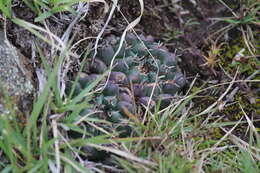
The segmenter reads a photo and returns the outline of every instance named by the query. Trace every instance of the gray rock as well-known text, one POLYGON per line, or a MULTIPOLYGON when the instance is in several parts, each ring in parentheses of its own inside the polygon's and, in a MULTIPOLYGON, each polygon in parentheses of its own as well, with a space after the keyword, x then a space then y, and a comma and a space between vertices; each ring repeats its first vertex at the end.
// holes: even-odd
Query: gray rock
POLYGON ((3 113, 8 112, 4 107, 3 105, 5 101, 5 99, 3 99, 3 90, 7 91, 9 96, 16 99, 13 100, 19 101, 23 98, 26 97, 32 93, 34 89, 31 78, 31 71, 27 70, 24 64, 25 60, 25 57, 18 52, 15 47, 11 45, 11 44, 5 37, 3 30, 2 31, 0 27, 0 113, 3 113))

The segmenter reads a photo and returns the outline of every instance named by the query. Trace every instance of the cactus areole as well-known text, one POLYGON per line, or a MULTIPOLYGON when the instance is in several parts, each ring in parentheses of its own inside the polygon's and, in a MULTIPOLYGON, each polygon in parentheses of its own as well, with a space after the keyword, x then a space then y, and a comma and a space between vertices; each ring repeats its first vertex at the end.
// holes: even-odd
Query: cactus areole
MULTIPOLYGON (((110 122, 114 128, 107 129, 109 130, 113 129, 118 132, 120 137, 131 136, 132 131, 127 122, 129 119, 129 114, 141 116, 147 106, 151 112, 156 104, 160 104, 160 108, 164 108, 171 104, 176 93, 182 89, 186 81, 184 76, 178 68, 177 65, 177 58, 174 53, 169 52, 167 48, 155 42, 147 37, 143 37, 140 40, 132 34, 128 34, 120 51, 114 60, 112 71, 106 81, 106 85, 102 92, 97 93, 94 95, 93 104, 96 110, 100 110, 104 114, 99 113, 91 116, 101 117, 110 122)), ((96 57, 90 57, 88 62, 80 76, 80 78, 74 94, 77 95, 83 89, 87 87, 107 70, 111 64, 113 58, 119 46, 119 40, 115 37, 111 37, 107 39, 109 43, 98 50, 96 57)), ((93 110, 85 110, 80 113, 85 114, 84 112, 93 112, 93 110)), ((100 134, 95 132, 92 129, 91 133, 95 135, 100 134)))

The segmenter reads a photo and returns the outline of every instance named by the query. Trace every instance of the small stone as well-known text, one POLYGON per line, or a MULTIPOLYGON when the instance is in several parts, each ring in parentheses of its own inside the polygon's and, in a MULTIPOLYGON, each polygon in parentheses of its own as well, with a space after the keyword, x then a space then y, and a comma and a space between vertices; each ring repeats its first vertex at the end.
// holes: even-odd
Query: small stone
POLYGON ((31 79, 32 73, 26 69, 25 64, 24 64, 26 60, 24 56, 19 53, 14 46, 11 45, 11 44, 6 38, 3 31, 0 27, 0 85, 0 104, 2 108, 0 109, 0 113, 6 112, 3 105, 4 99, 1 99, 2 96, 3 98, 3 89, 5 89, 10 97, 14 98, 16 99, 14 99, 18 105, 18 102, 22 100, 25 102, 27 102, 23 100, 28 96, 32 94, 34 89, 32 80, 31 79))

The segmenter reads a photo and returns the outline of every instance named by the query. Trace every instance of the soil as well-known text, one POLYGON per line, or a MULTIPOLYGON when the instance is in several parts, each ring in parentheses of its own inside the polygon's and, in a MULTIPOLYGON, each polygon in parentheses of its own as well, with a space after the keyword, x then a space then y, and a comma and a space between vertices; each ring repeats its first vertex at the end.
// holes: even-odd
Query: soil
MULTIPOLYGON (((203 62, 199 48, 201 48, 210 34, 213 33, 222 27, 220 23, 215 24, 210 18, 222 16, 228 11, 223 6, 215 2, 206 0, 202 0, 194 4, 189 1, 182 2, 174 4, 166 0, 162 3, 162 0, 144 0, 145 10, 141 21, 135 29, 140 34, 149 35, 153 36, 155 40, 164 42, 167 47, 172 51, 177 51, 177 54, 180 55, 180 65, 182 69, 191 75, 199 73, 203 76, 212 75, 208 69, 202 69, 199 67, 203 62), (181 33, 178 37, 166 42, 164 41, 166 36, 165 33, 169 32, 169 30, 178 31, 181 33), (186 26, 191 19, 198 24, 186 26)), ((95 4, 90 6, 90 10, 87 16, 75 25, 73 33, 75 42, 85 37, 90 36, 97 35, 104 24, 108 14, 106 15, 102 14, 103 6, 99 6, 95 4)), ((29 32, 13 23, 9 22, 7 24, 8 38, 26 57, 32 57, 32 45, 36 42, 41 44, 40 47, 46 47, 46 51, 48 46, 42 42, 29 32)), ((128 21, 133 21, 140 13, 139 1, 123 0, 120 4, 120 9, 128 21)), ((103 36, 107 36, 111 34, 120 35, 127 25, 122 15, 117 11, 116 11, 113 18, 103 36)), ((51 31, 58 36, 62 36, 69 23, 68 20, 51 18, 47 23, 51 31)), ((34 23, 35 14, 23 4, 19 4, 13 8, 13 9, 16 16, 29 22, 34 23)), ((83 42, 78 49, 87 46, 91 40, 83 42)), ((67 15, 68 19, 73 19, 73 15, 67 15)), ((39 22, 34 24, 42 26, 39 22)))

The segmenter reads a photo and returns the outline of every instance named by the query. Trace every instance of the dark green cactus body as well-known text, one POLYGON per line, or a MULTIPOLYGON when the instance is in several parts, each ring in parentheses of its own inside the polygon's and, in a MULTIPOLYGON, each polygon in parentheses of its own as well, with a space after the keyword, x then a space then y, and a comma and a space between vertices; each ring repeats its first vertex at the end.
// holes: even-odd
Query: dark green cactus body
POLYGON ((143 86, 143 90, 142 90, 145 96, 149 97, 149 95, 150 97, 152 93, 155 97, 156 96, 161 93, 161 89, 159 85, 155 85, 155 83, 150 83, 152 84, 147 84, 143 86), (154 87, 154 92, 153 90, 154 87))
POLYGON ((119 133, 119 137, 122 138, 129 137, 130 136, 132 132, 132 128, 129 126, 125 124, 121 125, 120 125, 116 127, 116 131, 120 132, 119 133))
POLYGON ((107 70, 107 68, 106 64, 102 61, 98 59, 94 59, 94 61, 90 63, 89 67, 89 71, 92 73, 102 74, 103 73, 107 70))
MULTIPOLYGON (((177 58, 174 53, 169 52, 166 47, 151 41, 152 39, 146 40, 146 38, 141 36, 144 40, 140 40, 132 34, 128 34, 119 52, 114 61, 113 68, 106 86, 102 93, 105 97, 98 97, 103 99, 102 103, 105 109, 111 111, 118 111, 122 114, 124 114, 122 107, 126 107, 130 112, 135 113, 135 103, 138 103, 142 105, 147 105, 147 99, 153 94, 150 106, 154 106, 161 94, 167 94, 173 96, 185 85, 185 79, 182 73, 180 73, 177 67, 177 58), (126 94, 125 88, 128 88, 129 93, 126 94), (153 92, 153 85, 155 87, 153 92)), ((108 41, 115 43, 112 45, 108 45, 98 50, 97 56, 93 63, 88 65, 89 77, 85 77, 86 82, 90 80, 92 73, 98 74, 107 69, 107 67, 111 65, 112 58, 119 47, 119 41, 108 41)), ((170 102, 167 101, 163 104, 170 103, 170 102)))
POLYGON ((96 80, 100 75, 96 74, 92 74, 88 75, 85 73, 81 73, 79 81, 79 83, 81 87, 82 88, 86 88, 90 84, 96 80))
POLYGON ((135 97, 141 97, 145 96, 144 90, 144 86, 141 84, 133 84, 132 91, 133 89, 133 93, 135 97))
POLYGON ((120 113, 124 114, 125 112, 124 113, 124 108, 126 108, 129 112, 134 113, 135 113, 135 110, 134 105, 128 102, 124 101, 120 101, 119 103, 118 101, 117 108, 120 112, 120 113))
MULTIPOLYGON (((106 85, 101 92, 95 94, 93 101, 93 104, 102 111, 106 120, 112 123, 111 129, 103 128, 109 131, 117 131, 120 137, 126 137, 131 135, 133 129, 124 122, 129 121, 129 113, 136 114, 137 110, 141 110, 145 111, 145 109, 136 109, 144 106, 145 107, 153 108, 160 101, 160 108, 164 108, 171 104, 176 93, 182 89, 186 82, 184 75, 180 71, 177 66, 177 57, 172 53, 167 50, 167 48, 151 41, 153 39, 145 40, 142 42, 133 35, 129 33, 119 53, 115 58, 113 65, 111 62, 113 57, 119 46, 118 42, 114 42, 114 45, 108 45, 98 50, 97 55, 94 60, 90 57, 91 60, 84 70, 84 74, 80 76, 79 85, 75 94, 79 94, 78 90, 86 87, 108 69, 111 64, 113 67, 107 82, 103 81, 102 86, 106 83, 106 85)), ((99 158, 98 154, 101 154, 96 150, 92 150, 90 157, 97 159, 99 158)), ((97 134, 96 129, 88 129, 94 127, 87 127, 89 133, 97 134)))
MULTIPOLYGON (((126 44, 123 44, 117 56, 117 58, 122 58, 126 56, 126 44)), ((117 45, 113 45, 113 49, 115 53, 118 49, 119 47, 118 43, 117 45)))
POLYGON ((110 45, 108 45, 108 46, 100 50, 99 51, 97 55, 98 58, 103 61, 106 65, 110 65, 111 62, 115 52, 112 46, 110 45))
MULTIPOLYGON (((148 105, 150 98, 151 97, 141 97, 139 100, 139 102, 145 106, 148 106, 148 105)), ((155 101, 151 99, 149 106, 152 107, 151 108, 155 106, 155 101)))
POLYGON ((81 116, 85 116, 94 112, 94 110, 93 109, 85 108, 87 109, 83 109, 80 113, 81 116))
POLYGON ((66 90, 64 91, 68 94, 66 95, 70 95, 73 91, 72 96, 75 97, 76 96, 81 92, 82 88, 80 84, 78 82, 75 86, 74 92, 73 90, 72 92, 72 90, 74 83, 72 81, 68 81, 67 84, 66 90))
POLYGON ((160 102, 160 106, 162 109, 165 108, 170 105, 173 100, 173 96, 170 94, 162 94, 158 96, 157 96, 155 100, 156 102, 160 102))
POLYGON ((129 103, 134 104, 134 102, 130 95, 129 95, 126 93, 120 93, 119 98, 120 101, 124 101, 129 103))
POLYGON ((118 100, 116 96, 108 96, 104 97, 104 99, 102 103, 104 104, 104 108, 107 110, 112 110, 117 108, 118 104, 118 100))
POLYGON ((123 115, 118 111, 113 111, 109 113, 109 117, 108 120, 114 123, 118 123, 122 120, 120 119, 123 119, 123 115))
POLYGON ((115 96, 119 95, 119 88, 118 84, 115 83, 111 81, 108 81, 108 82, 104 90, 103 89, 103 94, 106 96, 115 96))
POLYGON ((132 67, 136 64, 133 58, 124 58, 122 59, 116 59, 115 62, 114 66, 113 71, 117 71, 125 73, 126 72, 132 67))
POLYGON ((140 83, 142 81, 142 77, 140 71, 136 68, 134 68, 130 70, 129 71, 128 73, 127 71, 127 75, 130 82, 135 83, 140 83))
POLYGON ((109 80, 113 81, 118 84, 125 86, 129 85, 128 84, 128 80, 126 75, 122 72, 111 72, 111 74, 109 80))
POLYGON ((84 150, 86 151, 84 151, 87 156, 88 160, 92 161, 96 161, 97 162, 103 160, 105 160, 108 156, 109 158, 109 153, 105 151, 96 149, 97 148, 90 147, 86 146, 88 147, 84 147, 84 150))

